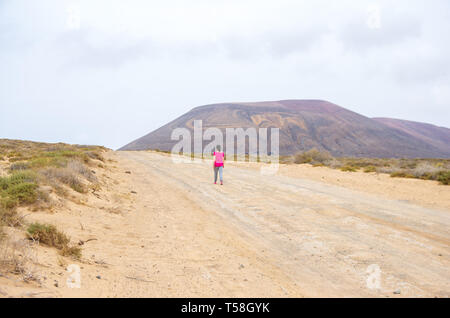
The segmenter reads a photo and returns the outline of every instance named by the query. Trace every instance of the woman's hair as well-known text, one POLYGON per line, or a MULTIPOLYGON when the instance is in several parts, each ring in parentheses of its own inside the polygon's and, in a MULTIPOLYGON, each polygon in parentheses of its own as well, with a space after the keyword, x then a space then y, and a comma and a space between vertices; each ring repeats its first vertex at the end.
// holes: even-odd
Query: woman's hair
POLYGON ((221 150, 221 146, 220 145, 216 145, 216 150, 220 152, 221 150))

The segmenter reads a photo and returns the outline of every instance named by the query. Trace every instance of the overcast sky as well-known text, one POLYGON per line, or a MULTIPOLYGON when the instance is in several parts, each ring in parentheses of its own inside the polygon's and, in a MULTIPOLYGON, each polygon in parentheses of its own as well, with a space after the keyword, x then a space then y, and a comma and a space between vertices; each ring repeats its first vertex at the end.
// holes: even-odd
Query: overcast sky
POLYGON ((392 117, 432 123, 450 128, 450 41, 450 0, 421 1, 403 0, 370 1, 230 0, 181 1, 47 0, 0 0, 0 137, 41 141, 104 145, 113 148, 117 148, 165 124, 196 106, 220 102, 292 99, 324 99, 370 117, 392 117))

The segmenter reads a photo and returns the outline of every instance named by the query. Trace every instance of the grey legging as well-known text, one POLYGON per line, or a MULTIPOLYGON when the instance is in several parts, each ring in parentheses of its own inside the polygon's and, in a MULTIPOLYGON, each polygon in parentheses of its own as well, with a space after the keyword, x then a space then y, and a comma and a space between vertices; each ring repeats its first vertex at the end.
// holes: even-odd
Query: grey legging
POLYGON ((223 179, 223 166, 217 167, 216 165, 214 168, 214 182, 217 182, 217 175, 219 171, 220 180, 222 183, 223 179))

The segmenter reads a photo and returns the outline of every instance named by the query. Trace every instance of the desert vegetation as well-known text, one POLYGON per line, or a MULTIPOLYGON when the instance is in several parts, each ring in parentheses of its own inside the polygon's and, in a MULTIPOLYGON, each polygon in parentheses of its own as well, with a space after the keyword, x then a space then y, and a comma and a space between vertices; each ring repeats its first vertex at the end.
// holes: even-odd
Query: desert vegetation
POLYGON ((103 160, 102 153, 106 148, 90 146, 78 146, 63 144, 50 144, 8 140, 0 140, 0 157, 3 158, 2 165, 9 175, 0 178, 0 188, 2 195, 2 206, 9 208, 22 204, 30 204, 46 197, 39 193, 43 191, 42 186, 47 185, 60 192, 62 186, 66 186, 79 193, 85 193, 90 184, 96 183, 96 178, 90 166, 102 167, 103 160))
POLYGON ((314 148, 308 151, 303 152, 291 157, 281 157, 282 163, 309 164, 316 166, 325 166, 350 172, 362 171, 366 173, 386 173, 393 177, 410 178, 414 178, 426 180, 435 180, 445 185, 449 185, 450 181, 450 159, 407 159, 385 158, 340 158, 334 157, 327 152, 318 150, 314 148))
MULTIPOLYGON (((94 173, 93 167, 103 167, 104 159, 102 155, 106 148, 94 146, 40 143, 24 141, 0 139, 0 239, 2 246, 0 253, 2 269, 8 268, 15 273, 22 267, 18 255, 26 255, 14 248, 17 244, 8 243, 5 227, 15 227, 23 230, 27 229, 26 235, 30 241, 57 248, 61 255, 73 257, 77 259, 81 257, 81 250, 78 246, 70 245, 70 238, 52 225, 35 223, 27 224, 17 210, 21 206, 36 210, 52 209, 54 198, 63 197, 68 199, 75 198, 70 193, 82 195, 90 189, 98 190, 100 186, 94 173)), ((24 249, 25 243, 19 249, 24 249)))
POLYGON ((24 240, 18 240, 14 241, 9 239, 4 235, 0 240, 0 277, 6 273, 10 273, 21 276, 23 281, 28 282, 34 280, 38 280, 36 273, 35 267, 32 265, 36 263, 36 257, 33 249, 32 248, 33 242, 24 240))
POLYGON ((65 234, 57 229, 54 225, 48 224, 33 223, 28 226, 27 231, 27 235, 30 240, 36 241, 47 246, 54 247, 59 250, 62 256, 70 256, 76 259, 81 258, 81 248, 75 245, 70 245, 70 238, 65 234))

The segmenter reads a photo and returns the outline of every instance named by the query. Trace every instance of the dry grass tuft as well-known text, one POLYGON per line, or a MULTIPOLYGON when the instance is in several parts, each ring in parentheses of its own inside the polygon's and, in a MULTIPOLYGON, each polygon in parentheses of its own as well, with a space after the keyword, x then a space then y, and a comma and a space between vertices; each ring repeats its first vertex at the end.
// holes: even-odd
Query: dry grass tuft
POLYGON ((396 178, 400 178, 398 177, 405 178, 414 178, 414 175, 410 174, 405 171, 395 171, 390 174, 391 177, 396 178))
POLYGON ((84 164, 79 161, 75 160, 70 160, 67 165, 67 169, 72 171, 76 174, 83 176, 84 178, 90 182, 97 182, 97 178, 96 177, 92 172, 92 170, 88 169, 84 164))
POLYGON ((27 234, 28 238, 34 241, 38 241, 38 242, 51 247, 54 247, 59 250, 62 256, 69 256, 77 259, 81 259, 81 249, 77 246, 69 246, 70 238, 65 234, 57 230, 55 226, 47 224, 33 223, 27 228, 27 234))
POLYGON ((56 183, 60 182, 68 186, 77 192, 81 193, 85 193, 86 189, 84 185, 75 173, 71 169, 67 168, 55 168, 51 167, 41 171, 41 174, 46 178, 46 182, 52 185, 56 183))
POLYGON ((37 258, 33 248, 33 243, 28 241, 20 240, 16 241, 12 241, 4 237, 0 242, 0 273, 4 275, 9 273, 11 274, 18 275, 24 282, 35 281, 39 281, 36 274, 35 264, 37 263, 37 258))
POLYGON ((11 209, 7 209, 3 207, 0 207, 0 226, 3 225, 5 226, 16 227, 22 226, 23 217, 17 213, 16 209, 15 208, 11 209))
POLYGON ((442 171, 438 173, 437 179, 438 181, 445 185, 450 185, 450 171, 442 171))
POLYGON ((377 172, 377 170, 375 166, 369 166, 365 167, 363 171, 366 173, 372 173, 377 172))
POLYGON ((58 249, 61 249, 69 243, 70 239, 63 233, 58 231, 55 226, 46 224, 32 223, 27 230, 27 236, 31 239, 39 242, 48 246, 55 247, 58 249))
POLYGON ((74 245, 72 246, 65 245, 60 251, 60 253, 62 256, 71 257, 78 260, 81 259, 82 255, 82 251, 80 247, 74 245))
POLYGON ((358 169, 352 166, 347 166, 349 165, 345 166, 344 166, 340 168, 341 171, 348 172, 356 172, 357 170, 358 169))
POLYGON ((294 163, 299 164, 309 163, 314 164, 324 164, 332 159, 332 156, 327 152, 320 151, 315 148, 305 152, 296 154, 294 157, 294 163))

